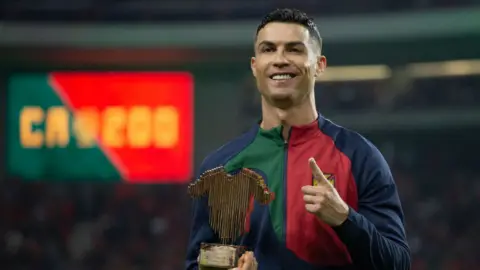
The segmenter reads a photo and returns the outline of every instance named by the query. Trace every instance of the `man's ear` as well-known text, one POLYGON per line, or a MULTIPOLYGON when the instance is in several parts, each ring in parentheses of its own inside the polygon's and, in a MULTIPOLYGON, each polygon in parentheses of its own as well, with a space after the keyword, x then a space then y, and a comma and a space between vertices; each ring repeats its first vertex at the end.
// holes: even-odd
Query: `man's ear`
POLYGON ((254 77, 257 77, 256 68, 256 59, 255 57, 251 57, 251 67, 252 73, 254 77))
POLYGON ((321 55, 320 54, 317 58, 316 72, 315 75, 317 77, 321 76, 323 72, 324 72, 327 66, 327 60, 325 56, 321 55))

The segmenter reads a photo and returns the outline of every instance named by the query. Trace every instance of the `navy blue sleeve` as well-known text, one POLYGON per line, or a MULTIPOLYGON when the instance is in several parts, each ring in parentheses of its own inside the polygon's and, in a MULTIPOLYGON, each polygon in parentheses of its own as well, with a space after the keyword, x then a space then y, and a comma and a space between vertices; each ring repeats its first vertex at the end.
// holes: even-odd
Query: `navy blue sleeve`
POLYGON ((374 270, 408 270, 411 266, 410 252, 405 235, 403 212, 395 183, 388 165, 379 150, 369 142, 362 138, 362 145, 352 153, 352 171, 357 184, 358 194, 358 212, 351 208, 347 220, 341 225, 334 228, 339 237, 347 247, 357 269, 374 270))

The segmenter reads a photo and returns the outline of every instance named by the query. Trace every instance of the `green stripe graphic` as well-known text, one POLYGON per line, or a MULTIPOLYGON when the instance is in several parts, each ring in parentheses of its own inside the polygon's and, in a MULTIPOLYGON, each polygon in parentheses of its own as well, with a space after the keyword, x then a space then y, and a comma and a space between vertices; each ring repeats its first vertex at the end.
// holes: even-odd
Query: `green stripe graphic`
POLYGON ((283 235, 285 226, 284 207, 285 196, 284 192, 285 152, 282 139, 278 135, 280 131, 279 128, 268 131, 259 130, 256 138, 250 145, 229 161, 225 166, 226 172, 232 172, 243 168, 256 169, 266 174, 268 188, 275 193, 275 199, 269 204, 270 216, 274 230, 279 240, 283 239, 283 235))

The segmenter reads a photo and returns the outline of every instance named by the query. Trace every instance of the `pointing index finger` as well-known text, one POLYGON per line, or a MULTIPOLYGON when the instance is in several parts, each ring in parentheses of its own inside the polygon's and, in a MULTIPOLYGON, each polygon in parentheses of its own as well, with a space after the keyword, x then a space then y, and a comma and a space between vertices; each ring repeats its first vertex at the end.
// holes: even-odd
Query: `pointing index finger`
POLYGON ((309 160, 309 164, 313 175, 315 178, 324 178, 324 176, 321 170, 318 166, 314 158, 310 158, 309 160))
POLYGON ((314 158, 310 158, 309 161, 310 169, 311 167, 313 177, 317 180, 323 185, 324 184, 330 184, 317 164, 314 158))

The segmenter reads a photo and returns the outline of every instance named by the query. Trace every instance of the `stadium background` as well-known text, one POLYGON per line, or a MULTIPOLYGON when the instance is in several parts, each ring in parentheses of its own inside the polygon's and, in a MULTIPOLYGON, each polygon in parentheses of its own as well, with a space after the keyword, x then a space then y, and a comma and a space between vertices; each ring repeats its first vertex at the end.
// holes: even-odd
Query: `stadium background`
MULTIPOLYGON (((478 269, 480 261, 478 249, 480 223, 478 205, 480 194, 480 174, 478 163, 480 122, 480 3, 474 0, 348 1, 263 1, 258 3, 251 0, 112 1, 2 0, 0 4, 0 123, 1 133, 0 234, 0 263, 3 269, 156 269, 181 270, 188 235, 190 201, 186 194, 186 186, 167 178, 153 178, 156 183, 139 185, 120 183, 105 183, 101 175, 91 172, 78 160, 69 157, 69 151, 57 154, 58 149, 43 147, 37 156, 12 160, 12 156, 31 151, 18 146, 18 119, 10 103, 21 104, 31 94, 40 99, 45 95, 39 88, 12 87, 12 78, 26 74, 46 74, 56 71, 177 71, 190 72, 194 80, 194 136, 193 167, 197 168, 207 153, 246 129, 259 117, 259 102, 249 69, 254 29, 263 14, 276 7, 295 6, 314 16, 324 39, 324 53, 329 61, 327 72, 317 86, 317 105, 324 115, 347 127, 360 131, 378 146, 389 162, 398 184, 407 220, 408 236, 413 255, 413 269, 478 269), (42 174, 30 175, 31 164, 46 164, 42 174), (75 169, 58 175, 65 164, 75 169), (82 179, 78 180, 78 171, 83 172, 82 179)), ((172 166, 167 160, 157 165, 159 171, 172 166)))

